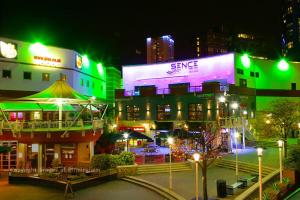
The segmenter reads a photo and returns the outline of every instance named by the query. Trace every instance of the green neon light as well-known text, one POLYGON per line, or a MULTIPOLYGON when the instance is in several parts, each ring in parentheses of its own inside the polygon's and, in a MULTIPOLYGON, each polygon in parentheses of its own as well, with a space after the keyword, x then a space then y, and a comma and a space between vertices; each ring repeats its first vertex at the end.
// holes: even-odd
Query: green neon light
POLYGON ((31 52, 32 53, 41 55, 47 53, 47 47, 41 43, 39 42, 37 42, 35 43, 31 45, 30 45, 29 49, 31 52))
POLYGON ((241 58, 242 63, 245 68, 249 68, 250 66, 250 60, 248 54, 244 54, 241 58))
POLYGON ((281 59, 277 66, 279 70, 283 71, 287 71, 289 68, 289 66, 287 62, 283 59, 281 59))
POLYGON ((98 63, 97 66, 98 72, 100 76, 102 76, 104 72, 102 63, 98 63))
POLYGON ((88 67, 89 67, 89 60, 87 55, 84 55, 82 58, 83 66, 88 67))

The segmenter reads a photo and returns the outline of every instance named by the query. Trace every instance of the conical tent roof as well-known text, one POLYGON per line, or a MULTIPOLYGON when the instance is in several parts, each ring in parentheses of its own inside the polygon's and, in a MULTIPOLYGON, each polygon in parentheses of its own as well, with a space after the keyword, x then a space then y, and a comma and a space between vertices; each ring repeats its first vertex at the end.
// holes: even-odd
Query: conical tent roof
POLYGON ((28 96, 18 99, 21 100, 35 101, 41 103, 57 102, 58 100, 70 103, 90 103, 89 98, 79 93, 66 83, 65 81, 61 80, 56 80, 51 86, 44 90, 38 93, 28 96))

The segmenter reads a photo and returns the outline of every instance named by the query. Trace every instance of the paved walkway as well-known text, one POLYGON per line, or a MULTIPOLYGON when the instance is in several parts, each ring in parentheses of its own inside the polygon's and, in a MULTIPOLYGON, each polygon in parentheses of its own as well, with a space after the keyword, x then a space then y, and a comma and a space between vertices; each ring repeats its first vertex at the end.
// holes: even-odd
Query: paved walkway
MULTIPOLYGON (((74 200, 133 200, 137 199, 150 200, 163 200, 164 198, 153 192, 149 190, 139 186, 123 181, 118 180, 105 183, 92 187, 75 192, 75 196, 74 200)), ((63 191, 42 187, 26 185, 9 185, 6 180, 0 177, 0 199, 3 200, 64 200, 64 195, 63 191)))

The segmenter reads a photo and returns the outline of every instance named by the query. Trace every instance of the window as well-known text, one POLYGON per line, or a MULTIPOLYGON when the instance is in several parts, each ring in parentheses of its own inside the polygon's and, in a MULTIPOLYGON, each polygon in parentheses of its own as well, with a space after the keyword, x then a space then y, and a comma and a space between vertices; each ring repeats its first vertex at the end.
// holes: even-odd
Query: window
POLYGON ((259 78, 259 72, 255 72, 255 77, 258 78, 259 78))
POLYGON ((237 74, 239 74, 243 75, 244 73, 244 71, 242 69, 238 68, 237 69, 237 74))
POLYGON ((126 119, 129 120, 139 120, 140 116, 140 108, 138 106, 134 105, 127 105, 126 108, 126 119))
POLYGON ((31 80, 31 72, 24 72, 23 75, 23 79, 26 80, 31 80))
POLYGON ((11 71, 9 70, 3 70, 2 73, 2 77, 5 78, 11 78, 11 71))
POLYGON ((239 79, 240 85, 242 87, 247 87, 247 80, 245 79, 239 79))
POLYGON ((171 118, 171 106, 168 104, 164 105, 157 105, 157 119, 160 120, 170 120, 171 118))
POLYGON ((50 74, 48 73, 42 73, 42 81, 50 81, 50 74))
POLYGON ((65 81, 67 80, 67 75, 65 74, 60 73, 60 80, 65 81))
POLYGON ((189 108, 188 113, 189 120, 203 120, 203 111, 202 104, 189 104, 189 108))
POLYGON ((288 50, 289 49, 293 48, 293 42, 288 42, 287 45, 288 50))
POLYGON ((83 86, 84 86, 84 80, 82 79, 80 79, 80 85, 83 86))
POLYGON ((89 87, 89 80, 87 80, 86 85, 86 87, 89 87))
POLYGON ((253 77, 254 77, 254 72, 250 72, 250 76, 253 77))
POLYGON ((292 90, 296 90, 296 83, 291 83, 291 88, 292 90))

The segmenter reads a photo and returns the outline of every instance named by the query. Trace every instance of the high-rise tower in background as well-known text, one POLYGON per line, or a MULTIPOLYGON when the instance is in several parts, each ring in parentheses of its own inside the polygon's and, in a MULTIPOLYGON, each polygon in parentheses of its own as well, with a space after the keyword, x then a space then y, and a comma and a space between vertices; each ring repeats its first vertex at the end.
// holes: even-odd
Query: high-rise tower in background
POLYGON ((154 38, 147 38, 147 63, 149 64, 154 63, 165 62, 174 60, 174 41, 170 35, 165 35, 160 37, 154 38))
POLYGON ((283 3, 282 8, 282 23, 283 27, 282 38, 282 54, 292 60, 300 60, 300 7, 300 1, 298 0, 283 0, 282 3, 283 3))

